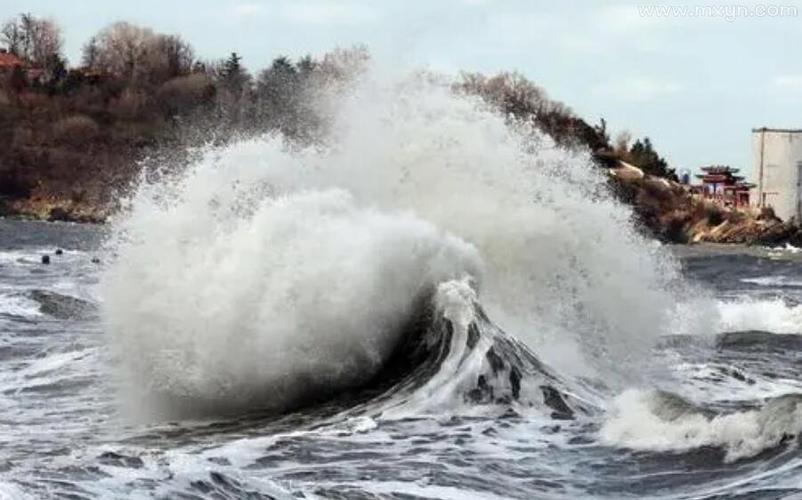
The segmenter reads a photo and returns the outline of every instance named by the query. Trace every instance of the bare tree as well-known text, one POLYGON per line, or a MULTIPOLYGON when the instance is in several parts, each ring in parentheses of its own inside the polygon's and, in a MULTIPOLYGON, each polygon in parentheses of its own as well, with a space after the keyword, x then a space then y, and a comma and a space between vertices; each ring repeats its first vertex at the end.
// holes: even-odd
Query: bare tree
POLYGON ((193 48, 178 35, 159 35, 155 41, 152 52, 157 60, 157 64, 163 66, 167 78, 172 78, 186 75, 190 73, 195 59, 193 48))
POLYGON ((99 63, 99 57, 100 49, 98 43, 97 37, 93 36, 82 48, 82 64, 89 68, 96 68, 99 63))
POLYGON ((38 18, 30 14, 22 14, 17 17, 6 22, 0 30, 0 34, 9 51, 33 65, 47 69, 57 61, 64 61, 61 54, 63 41, 60 27, 51 19, 38 18))
POLYGON ((46 19, 34 19, 32 24, 33 32, 31 48, 32 52, 31 60, 36 65, 49 69, 53 63, 52 59, 57 58, 61 58, 61 53, 63 41, 60 28, 54 21, 46 19))
POLYGON ((90 40, 91 45, 84 48, 85 63, 91 63, 90 68, 118 75, 133 80, 137 78, 146 57, 148 46, 156 36, 150 28, 144 28, 125 22, 117 22, 100 31, 97 35, 90 40))
POLYGON ((8 50, 11 53, 18 56, 23 52, 24 36, 21 28, 16 19, 5 22, 0 30, 0 35, 8 50))
POLYGON ((93 69, 118 75, 136 83, 151 83, 158 84, 175 77, 185 75, 191 72, 194 59, 194 52, 191 46, 178 36, 158 34, 149 29, 123 22, 118 22, 104 29, 90 40, 83 48, 83 64, 93 69))
POLYGON ((370 62, 370 54, 368 48, 363 45, 356 45, 347 49, 337 48, 330 52, 324 55, 323 59, 317 66, 317 73, 324 81, 333 82, 349 82, 356 78, 367 70, 370 62))

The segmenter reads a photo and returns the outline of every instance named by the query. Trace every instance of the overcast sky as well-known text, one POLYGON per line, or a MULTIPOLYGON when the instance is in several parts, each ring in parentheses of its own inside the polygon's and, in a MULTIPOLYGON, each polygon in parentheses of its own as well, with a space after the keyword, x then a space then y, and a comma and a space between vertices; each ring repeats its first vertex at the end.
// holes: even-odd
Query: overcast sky
POLYGON ((696 15, 647 15, 649 7, 667 2, 636 2, 501 0, 281 1, 277 0, 0 0, 0 12, 8 16, 24 11, 55 18, 63 28, 67 55, 72 63, 80 62, 80 48, 95 31, 120 19, 148 26, 159 32, 178 33, 192 43, 201 58, 220 58, 235 50, 242 55, 247 66, 253 70, 264 67, 277 55, 321 54, 334 47, 365 43, 380 63, 397 67, 422 66, 447 72, 517 70, 544 87, 553 98, 563 101, 591 123, 604 116, 613 132, 626 129, 637 136, 650 135, 658 150, 679 169, 720 162, 749 169, 751 127, 763 126, 802 128, 802 1, 782 0, 776 3, 741 0, 731 3, 712 0, 670 2, 674 5, 723 7, 730 10, 702 11, 696 15), (798 15, 757 16, 755 8, 787 6, 797 7, 798 15), (736 5, 746 6, 751 12, 733 13, 736 5))

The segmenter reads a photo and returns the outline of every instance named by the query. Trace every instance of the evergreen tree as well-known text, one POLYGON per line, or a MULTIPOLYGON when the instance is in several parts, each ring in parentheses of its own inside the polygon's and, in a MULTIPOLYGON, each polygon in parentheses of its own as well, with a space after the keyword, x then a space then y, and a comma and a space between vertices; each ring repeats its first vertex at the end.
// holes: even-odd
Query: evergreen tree
POLYGON ((290 135, 297 130, 298 115, 302 111, 298 110, 300 87, 300 78, 298 70, 288 58, 283 56, 275 59, 269 68, 260 73, 257 83, 257 95, 259 99, 262 125, 271 128, 277 128, 290 135))
POLYGON ((296 65, 298 73, 302 77, 306 77, 310 75, 314 72, 318 65, 310 55, 306 55, 306 56, 298 60, 296 65))
POLYGON ((670 169, 666 160, 659 155, 654 149, 650 139, 645 136, 643 140, 638 139, 632 146, 629 151, 627 156, 627 160, 648 174, 657 176, 670 178, 676 180, 677 177, 674 169, 670 169))
POLYGON ((68 72, 67 69, 67 61, 61 56, 55 53, 48 56, 45 66, 48 74, 47 75, 48 83, 52 85, 58 84, 60 82, 65 78, 68 72))
POLYGON ((229 58, 224 62, 221 76, 223 85, 232 93, 239 95, 245 90, 250 80, 250 77, 247 71, 241 63, 242 58, 236 52, 232 52, 229 58))

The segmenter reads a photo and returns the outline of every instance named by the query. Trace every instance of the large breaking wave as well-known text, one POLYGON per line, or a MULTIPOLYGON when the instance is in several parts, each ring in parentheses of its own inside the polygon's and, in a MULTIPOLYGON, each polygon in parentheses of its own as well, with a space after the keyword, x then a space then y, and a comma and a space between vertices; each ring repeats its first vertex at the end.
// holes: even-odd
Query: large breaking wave
POLYGON ((636 380, 656 338, 666 332, 678 270, 672 259, 634 231, 630 212, 609 195, 603 170, 592 165, 588 153, 567 152, 524 124, 512 124, 475 98, 456 95, 446 86, 416 76, 399 82, 379 82, 366 76, 357 89, 337 102, 326 147, 291 148, 280 136, 268 135, 209 150, 182 174, 138 185, 122 215, 113 224, 108 253, 114 255, 104 272, 102 314, 121 368, 128 403, 150 415, 185 415, 253 409, 281 411, 365 389, 392 396, 392 408, 455 411, 464 403, 536 407, 558 418, 589 410, 590 390, 582 396, 531 353, 538 352, 560 373, 595 377, 612 387, 636 380))

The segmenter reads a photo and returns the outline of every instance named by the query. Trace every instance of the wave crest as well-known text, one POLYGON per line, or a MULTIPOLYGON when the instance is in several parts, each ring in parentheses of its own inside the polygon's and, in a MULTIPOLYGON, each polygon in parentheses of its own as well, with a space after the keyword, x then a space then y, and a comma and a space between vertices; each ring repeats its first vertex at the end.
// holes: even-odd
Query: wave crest
POLYGON ((770 399, 759 409, 727 413, 721 413, 703 410, 673 394, 655 390, 643 391, 633 389, 623 392, 614 402, 611 414, 600 431, 600 438, 603 443, 637 450, 658 452, 669 451, 683 452, 708 446, 724 449, 724 461, 731 462, 755 456, 766 450, 774 448, 800 435, 802 431, 802 394, 791 394, 770 399))

